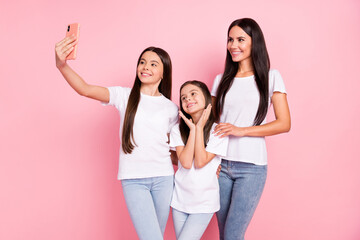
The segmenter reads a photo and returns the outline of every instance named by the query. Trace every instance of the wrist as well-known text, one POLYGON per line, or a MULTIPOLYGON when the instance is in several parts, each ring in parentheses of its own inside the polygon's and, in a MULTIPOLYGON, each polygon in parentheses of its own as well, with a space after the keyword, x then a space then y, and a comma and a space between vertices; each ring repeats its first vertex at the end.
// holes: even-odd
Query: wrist
POLYGON ((59 70, 65 69, 64 68, 66 67, 67 63, 65 62, 61 63, 63 62, 58 63, 57 61, 56 66, 59 70))
POLYGON ((196 131, 202 131, 204 127, 205 126, 196 125, 195 127, 196 131))
POLYGON ((248 136, 250 128, 251 127, 238 127, 239 131, 238 131, 240 136, 243 137, 248 136))

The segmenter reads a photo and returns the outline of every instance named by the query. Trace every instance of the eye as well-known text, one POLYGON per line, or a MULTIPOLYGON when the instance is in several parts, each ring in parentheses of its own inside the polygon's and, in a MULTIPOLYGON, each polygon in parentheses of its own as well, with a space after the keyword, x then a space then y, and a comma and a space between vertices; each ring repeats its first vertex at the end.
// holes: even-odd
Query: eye
POLYGON ((197 94, 194 92, 191 93, 192 96, 196 96, 197 94))
POLYGON ((228 42, 233 42, 233 39, 232 38, 228 38, 228 42))
POLYGON ((157 65, 158 64, 152 63, 151 66, 156 67, 157 65))
POLYGON ((238 41, 241 42, 245 41, 245 39, 241 38, 239 38, 238 41))
POLYGON ((184 96, 180 99, 183 101, 185 101, 186 97, 184 96))
POLYGON ((138 63, 140 64, 138 65, 146 63, 142 60, 138 63))

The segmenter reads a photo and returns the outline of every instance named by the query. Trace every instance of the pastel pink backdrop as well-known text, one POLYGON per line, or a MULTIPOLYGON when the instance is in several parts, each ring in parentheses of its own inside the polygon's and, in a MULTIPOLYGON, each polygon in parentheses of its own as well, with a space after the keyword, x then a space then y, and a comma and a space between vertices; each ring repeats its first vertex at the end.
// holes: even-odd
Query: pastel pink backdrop
MULTIPOLYGON (((151 44, 168 50, 173 62, 173 101, 178 104, 178 87, 186 80, 197 79, 205 82, 211 88, 214 77, 223 70, 227 27, 235 18, 250 17, 257 20, 264 32, 273 68, 279 69, 285 81, 292 117, 292 128, 290 133, 267 138, 269 159, 269 173, 264 193, 246 235, 247 239, 274 239, 278 240, 299 239, 317 240, 360 239, 360 174, 359 147, 360 121, 359 74, 360 2, 355 0, 313 1, 308 0, 200 1, 49 1, 9 1, 1 0, 0 15, 0 137, 0 239, 9 240, 32 239, 36 240, 59 239, 137 239, 125 205, 120 182, 116 180, 118 163, 119 139, 118 135, 119 117, 115 108, 102 106, 98 102, 78 96, 67 84, 55 67, 54 58, 54 44, 63 38, 67 23, 78 22, 82 23, 78 59, 69 64, 89 83, 105 86, 131 86, 135 75, 136 60, 143 49, 151 44)), ((219 239, 215 217, 202 239, 219 239)), ((170 215, 164 239, 175 239, 170 215)))

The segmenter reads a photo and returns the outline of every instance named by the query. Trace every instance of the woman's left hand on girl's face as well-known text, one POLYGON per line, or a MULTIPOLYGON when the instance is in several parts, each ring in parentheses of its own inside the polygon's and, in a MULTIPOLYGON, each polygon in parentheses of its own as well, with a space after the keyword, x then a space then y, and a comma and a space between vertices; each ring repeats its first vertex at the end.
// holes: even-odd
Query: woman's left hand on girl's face
POLYGON ((220 138, 225 137, 231 135, 239 137, 241 137, 245 136, 245 132, 244 129, 246 128, 238 127, 237 127, 229 123, 219 123, 215 128, 214 130, 215 136, 220 136, 220 138))
POLYGON ((211 109, 212 107, 210 103, 205 110, 203 112, 199 120, 196 125, 198 127, 199 127, 203 128, 206 124, 207 120, 208 120, 211 113, 211 109))

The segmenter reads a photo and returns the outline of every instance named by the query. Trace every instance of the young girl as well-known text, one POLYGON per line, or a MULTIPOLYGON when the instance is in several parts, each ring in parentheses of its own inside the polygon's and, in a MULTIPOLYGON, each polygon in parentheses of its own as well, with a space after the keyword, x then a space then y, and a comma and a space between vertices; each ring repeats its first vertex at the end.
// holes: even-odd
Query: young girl
POLYGON ((169 212, 173 186, 173 170, 168 143, 168 134, 171 128, 178 120, 178 107, 170 101, 172 77, 171 61, 169 56, 164 50, 154 47, 149 47, 142 52, 138 60, 135 82, 132 89, 123 87, 113 87, 107 88, 88 84, 67 65, 65 58, 72 50, 76 42, 75 37, 68 37, 56 44, 56 66, 73 89, 79 94, 116 107, 120 114, 120 136, 121 140, 118 179, 122 181, 123 192, 129 213, 139 238, 143 240, 162 240, 169 212))
POLYGON ((214 118, 211 111, 211 96, 207 87, 204 83, 197 81, 188 81, 181 86, 180 91, 180 123, 174 126, 171 131, 170 138, 170 147, 176 147, 176 152, 179 160, 178 169, 175 175, 175 185, 171 205, 173 209, 173 219, 176 236, 178 240, 199 240, 207 227, 214 213, 219 210, 220 205, 219 200, 219 188, 217 176, 215 174, 220 162, 220 158, 216 155, 222 155, 226 154, 227 146, 227 138, 220 138, 213 135, 214 126, 214 118))
POLYGON ((258 24, 253 19, 245 18, 236 20, 231 24, 228 31, 227 55, 224 73, 217 76, 214 82, 212 92, 215 102, 215 115, 216 121, 220 121, 216 128, 216 135, 223 136, 230 136, 226 157, 222 160, 219 180, 220 186, 221 209, 217 214, 220 235, 220 239, 244 239, 245 232, 253 215, 262 193, 267 175, 267 157, 265 141, 264 137, 290 131, 290 117, 285 88, 281 75, 277 70, 270 70, 270 62, 263 34, 258 24), (273 104, 276 120, 267 124, 265 119, 270 103, 273 104))

